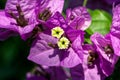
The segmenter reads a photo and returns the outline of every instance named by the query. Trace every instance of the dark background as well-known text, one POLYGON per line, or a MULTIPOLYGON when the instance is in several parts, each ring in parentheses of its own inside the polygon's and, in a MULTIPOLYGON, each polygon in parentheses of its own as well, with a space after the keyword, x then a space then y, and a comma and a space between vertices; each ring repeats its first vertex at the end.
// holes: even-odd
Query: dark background
MULTIPOLYGON (((29 53, 29 48, 30 48, 28 44, 25 41, 21 40, 19 36, 15 37, 11 37, 8 39, 4 41, 0 41, 0 80, 25 80, 26 73, 30 71, 34 66, 34 63, 31 62, 27 60, 27 57, 29 53)), ((110 0, 88 0, 87 8, 94 10, 95 9, 101 9, 107 11, 111 16, 112 10, 112 6, 111 2, 107 2, 110 0)), ((77 6, 81 6, 83 2, 83 0, 65 0, 64 13, 67 8, 73 8, 77 6)), ((106 80, 120 80, 120 61, 118 61, 118 64, 117 62, 116 67, 112 75, 107 78, 106 80)), ((6 1, 7 0, 0 0, 0 9, 4 9, 6 1)), ((119 0, 113 0, 116 1, 116 4, 120 3, 119 2, 119 0)))

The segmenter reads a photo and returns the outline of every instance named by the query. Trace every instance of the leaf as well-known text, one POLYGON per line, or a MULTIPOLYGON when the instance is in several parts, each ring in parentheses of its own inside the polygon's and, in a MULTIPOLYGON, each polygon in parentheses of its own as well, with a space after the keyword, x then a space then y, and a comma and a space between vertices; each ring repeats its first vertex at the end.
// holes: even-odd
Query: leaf
POLYGON ((95 10, 91 11, 93 10, 88 10, 92 18, 92 22, 90 26, 90 27, 85 31, 91 35, 96 32, 98 32, 104 35, 108 33, 110 31, 111 21, 112 23, 112 18, 110 14, 102 10, 95 10))

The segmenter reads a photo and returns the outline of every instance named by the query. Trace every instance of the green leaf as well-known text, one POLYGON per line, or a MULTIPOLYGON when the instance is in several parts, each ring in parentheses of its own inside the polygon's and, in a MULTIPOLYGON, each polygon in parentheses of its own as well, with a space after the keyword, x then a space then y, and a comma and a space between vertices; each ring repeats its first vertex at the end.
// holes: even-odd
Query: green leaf
POLYGON ((91 35, 96 32, 98 32, 104 35, 108 33, 109 33, 112 20, 112 18, 110 14, 102 10, 95 10, 91 11, 93 10, 88 10, 92 18, 92 22, 90 26, 86 31, 87 33, 91 35))

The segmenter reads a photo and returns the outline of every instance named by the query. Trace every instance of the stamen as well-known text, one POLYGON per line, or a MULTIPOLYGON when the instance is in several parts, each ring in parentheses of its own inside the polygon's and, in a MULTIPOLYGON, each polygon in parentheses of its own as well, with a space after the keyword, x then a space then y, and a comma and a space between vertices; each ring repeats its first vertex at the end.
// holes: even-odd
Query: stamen
POLYGON ((24 26, 28 25, 28 22, 25 18, 21 8, 19 4, 16 5, 16 6, 18 13, 19 16, 18 17, 14 15, 16 14, 12 13, 12 11, 7 12, 12 16, 10 17, 14 18, 16 20, 17 24, 18 25, 22 27, 26 27, 24 26))
POLYGON ((93 50, 90 50, 88 51, 89 55, 87 59, 88 63, 88 66, 93 66, 94 62, 98 56, 97 55, 93 50))
POLYGON ((76 17, 73 15, 72 15, 70 16, 70 20, 72 20, 76 17))
POLYGON ((60 27, 56 27, 51 30, 52 34, 50 34, 54 37, 58 38, 58 39, 64 34, 64 30, 60 27))
POLYGON ((64 46, 65 42, 65 41, 63 41, 62 43, 64 46))
POLYGON ((44 10, 42 13, 39 14, 39 19, 46 21, 49 17, 50 19, 51 14, 52 15, 49 9, 44 10))
POLYGON ((62 39, 61 37, 57 44, 60 50, 61 49, 68 49, 70 44, 70 42, 66 37, 62 37, 62 39))
POLYGON ((53 48, 56 48, 56 45, 51 43, 48 43, 49 46, 53 48))
POLYGON ((113 48, 108 44, 109 45, 107 45, 104 47, 103 48, 105 52, 106 55, 110 58, 111 58, 114 52, 113 48))
POLYGON ((40 24, 38 25, 39 29, 40 33, 41 32, 45 30, 45 27, 42 26, 42 24, 40 24))
POLYGON ((13 13, 12 11, 8 11, 8 12, 11 16, 12 18, 17 19, 17 18, 13 13))
POLYGON ((21 9, 20 5, 18 4, 17 3, 16 7, 19 15, 21 15, 22 10, 21 9))
POLYGON ((26 19, 25 21, 24 15, 21 8, 19 4, 16 5, 16 6, 19 16, 19 18, 17 20, 18 24, 23 27, 27 25, 28 25, 28 23, 26 19))
POLYGON ((105 53, 109 55, 109 54, 113 54, 114 52, 111 46, 109 45, 105 46, 104 49, 105 53))
POLYGON ((25 20, 23 12, 20 12, 19 18, 22 20, 25 20))
POLYGON ((114 51, 110 45, 108 43, 108 45, 104 47, 104 49, 105 53, 109 56, 107 57, 111 57, 114 52, 114 51))
POLYGON ((37 37, 38 33, 45 31, 44 30, 42 26, 43 25, 36 25, 32 32, 32 33, 29 40, 31 42, 37 37))

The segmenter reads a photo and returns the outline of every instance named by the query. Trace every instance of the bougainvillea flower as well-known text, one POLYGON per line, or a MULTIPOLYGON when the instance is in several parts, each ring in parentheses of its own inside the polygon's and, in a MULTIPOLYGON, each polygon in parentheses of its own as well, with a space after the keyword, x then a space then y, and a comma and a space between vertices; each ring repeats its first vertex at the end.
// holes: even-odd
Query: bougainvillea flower
POLYGON ((70 48, 67 50, 60 50, 57 48, 52 48, 55 46, 51 44, 57 44, 57 39, 56 39, 51 36, 41 33, 39 36, 41 38, 38 38, 36 42, 34 42, 33 46, 31 48, 30 53, 28 57, 28 59, 38 64, 40 64, 48 66, 59 66, 72 67, 80 63, 80 60, 78 56, 72 48, 70 48), (49 46, 48 44, 49 42, 49 46))
POLYGON ((40 2, 41 5, 39 10, 42 11, 46 10, 44 9, 49 9, 50 10, 52 14, 56 13, 56 11, 60 12, 61 13, 63 9, 64 4, 64 0, 41 0, 41 4, 40 2))
POLYGON ((59 49, 68 49, 70 42, 66 37, 62 37, 58 42, 57 44, 58 44, 59 49))
MULTIPOLYGON (((76 39, 77 36, 79 36, 81 32, 82 34, 84 34, 84 32, 80 30, 76 30, 76 29, 71 28, 71 26, 68 25, 67 21, 64 18, 59 12, 56 12, 51 18, 46 21, 47 24, 46 25, 49 29, 52 29, 56 27, 62 27, 63 30, 65 30, 65 32, 68 37, 70 39, 70 41, 72 41, 73 42, 76 39), (73 33, 71 34, 71 33, 73 33)), ((84 36, 83 35, 80 36, 82 37, 82 43, 84 39, 84 36)), ((64 33, 62 32, 62 33, 64 33)), ((61 30, 62 31, 62 30, 61 30)))
MULTIPOLYGON (((61 39, 62 37, 66 37, 70 42, 71 40, 69 39, 74 39, 70 44, 68 48, 66 49, 59 49, 59 46, 56 45, 59 40, 59 39, 55 38, 54 36, 51 36, 51 33, 44 33, 46 32, 39 34, 39 36, 33 44, 30 51, 30 56, 29 54, 28 59, 38 64, 49 66, 57 66, 72 67, 77 65, 82 62, 82 55, 79 55, 81 57, 78 57, 78 53, 80 54, 81 53, 80 49, 81 50, 79 46, 82 44, 79 40, 81 40, 82 36, 79 35, 83 35, 81 31, 77 31, 80 33, 76 35, 70 36, 67 36, 68 33, 69 35, 71 34, 66 32, 69 31, 73 28, 70 28, 70 27, 66 25, 64 17, 58 12, 52 17, 51 17, 48 23, 49 23, 48 27, 50 28, 48 32, 49 32, 56 27, 60 27, 64 30, 64 34, 60 39, 61 39), (78 48, 78 52, 77 51, 78 48), (75 37, 76 36, 76 39, 75 37), (75 38, 72 38, 73 37, 75 38)), ((73 30, 73 33, 75 33, 75 30, 73 30)), ((63 43, 64 44, 66 41, 63 43)))
POLYGON ((31 16, 35 14, 35 9, 37 5, 38 2, 39 4, 39 1, 35 0, 26 0, 28 1, 24 0, 19 0, 21 1, 17 0, 8 0, 6 4, 5 10, 3 14, 1 15, 0 16, 1 20, 0 18, 0 28, 4 28, 10 30, 11 30, 20 34, 23 39, 26 39, 27 34, 26 36, 26 34, 31 32, 35 26, 37 22, 35 21, 34 17, 31 16))
POLYGON ((118 57, 115 53, 113 47, 111 43, 111 39, 109 34, 105 36, 105 37, 98 33, 96 33, 92 35, 91 38, 91 39, 93 43, 96 47, 97 52, 99 53, 100 61, 100 65, 103 72, 106 76, 108 76, 113 72, 114 68, 115 65, 118 59, 118 57))
POLYGON ((36 14, 38 15, 36 15, 38 22, 42 23, 42 24, 46 22, 53 14, 54 16, 54 13, 59 12, 61 13, 63 9, 64 4, 64 0, 41 0, 40 6, 41 5, 37 10, 36 8, 36 14))
POLYGON ((73 9, 74 10, 68 9, 66 12, 66 19, 69 25, 74 29, 83 30, 87 29, 90 25, 91 23, 91 19, 90 15, 85 7, 77 7, 73 9))
POLYGON ((111 38, 111 40, 114 51, 116 55, 120 56, 120 50, 119 52, 120 48, 120 9, 119 11, 120 7, 120 4, 118 5, 117 6, 113 8, 113 17, 112 24, 110 32, 111 36, 110 34, 111 38))
POLYGON ((52 36, 58 38, 58 39, 64 34, 64 30, 63 29, 59 27, 56 27, 52 29, 52 36))
MULTIPOLYGON (((12 36, 15 36, 17 34, 13 31, 2 28, 0 28, 0 41, 2 41, 12 36)), ((4 15, 4 10, 0 10, 0 15, 4 15)))
MULTIPOLYGON (((46 28, 46 24, 48 23, 46 23, 49 19, 50 18, 54 15, 54 13, 58 12, 61 13, 64 5, 64 0, 41 0, 40 5, 40 6, 35 9, 35 16, 33 16, 37 19, 36 20, 38 23, 34 29, 32 33, 32 36, 35 37, 40 33, 38 32, 41 32, 49 28, 46 28)), ((59 35, 54 35, 54 32, 57 32, 55 31, 54 30, 52 34, 55 36, 58 36, 59 38, 59 35)))
POLYGON ((95 46, 86 44, 83 46, 84 54, 83 52, 84 58, 83 59, 83 63, 76 66, 70 69, 71 75, 73 80, 104 80, 105 78, 105 76, 102 72, 100 66, 99 57, 98 57, 94 47, 95 46))
POLYGON ((68 78, 63 68, 61 67, 50 67, 44 66, 42 67, 36 67, 34 70, 34 71, 27 73, 26 78, 26 80, 64 80, 68 79, 68 78), (41 68, 42 68, 42 69, 41 70, 41 68))

